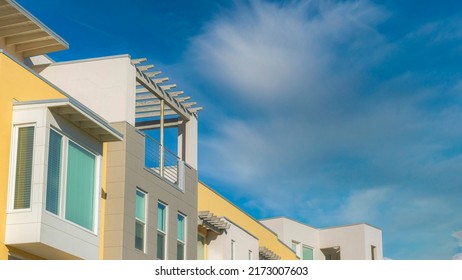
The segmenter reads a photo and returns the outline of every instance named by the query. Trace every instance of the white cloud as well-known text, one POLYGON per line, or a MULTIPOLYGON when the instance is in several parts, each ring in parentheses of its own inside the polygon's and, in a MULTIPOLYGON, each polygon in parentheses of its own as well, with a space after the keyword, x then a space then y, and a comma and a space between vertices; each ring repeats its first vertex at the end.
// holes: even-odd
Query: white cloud
POLYGON ((459 151, 462 134, 462 107, 458 105, 440 108, 427 105, 437 103, 447 83, 457 89, 457 82, 443 81, 439 84, 428 84, 428 76, 410 70, 381 79, 375 76, 377 70, 393 56, 397 65, 401 63, 395 53, 398 47, 378 31, 378 27, 391 13, 370 1, 343 1, 339 3, 318 1, 293 1, 288 4, 277 4, 251 0, 250 5, 242 5, 212 20, 206 27, 203 34, 193 39, 189 54, 197 65, 206 82, 214 84, 215 94, 209 98, 210 106, 217 102, 224 104, 229 115, 212 108, 214 121, 209 132, 201 136, 200 175, 217 178, 237 191, 239 198, 244 198, 249 208, 257 208, 262 217, 285 214, 321 226, 337 223, 370 222, 386 230, 385 240, 393 240, 394 244, 431 244, 436 235, 443 235, 439 252, 433 252, 432 256, 448 259, 449 229, 461 221, 455 213, 461 209, 453 194, 460 190, 462 159, 459 151), (402 232, 415 236, 414 240, 402 238, 402 232))
POLYGON ((457 231, 459 232, 455 232, 454 231, 453 236, 459 239, 460 240, 462 240, 462 231, 457 231))
POLYGON ((457 239, 458 239, 458 243, 459 247, 462 247, 462 231, 459 231, 455 232, 451 235, 454 237, 457 239))
POLYGON ((225 88, 232 89, 232 97, 264 104, 278 102, 288 103, 288 98, 297 98, 293 102, 309 99, 318 94, 327 94, 326 87, 339 90, 342 85, 335 83, 342 83, 348 71, 355 70, 370 62, 382 49, 378 43, 382 41, 381 35, 374 30, 374 25, 383 20, 386 12, 366 1, 347 2, 339 4, 327 4, 314 1, 294 1, 289 4, 279 4, 251 1, 251 5, 238 8, 231 16, 217 19, 209 24, 205 33, 193 40, 194 54, 198 56, 200 64, 209 66, 201 69, 212 79, 216 79, 225 88), (365 47, 365 45, 372 47, 367 60, 359 60, 355 52, 365 47), (339 58, 348 63, 348 70, 340 75, 330 75, 345 66, 338 63, 339 58), (337 52, 346 48, 346 54, 337 52))
POLYGON ((347 201, 339 208, 339 220, 349 223, 367 222, 368 221, 377 220, 377 216, 381 214, 380 209, 384 202, 388 202, 390 199, 390 195, 392 191, 392 187, 390 186, 388 187, 384 187, 370 188, 363 191, 359 191, 355 193, 348 197, 347 201))
POLYGON ((462 253, 459 253, 455 255, 451 258, 454 260, 462 260, 462 253))

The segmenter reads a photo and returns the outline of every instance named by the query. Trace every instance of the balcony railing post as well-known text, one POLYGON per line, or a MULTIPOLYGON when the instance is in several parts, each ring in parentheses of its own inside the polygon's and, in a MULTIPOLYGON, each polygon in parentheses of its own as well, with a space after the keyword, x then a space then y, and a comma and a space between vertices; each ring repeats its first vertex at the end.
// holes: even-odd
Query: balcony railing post
POLYGON ((159 165, 160 176, 164 177, 164 99, 161 99, 160 118, 160 167, 159 165))

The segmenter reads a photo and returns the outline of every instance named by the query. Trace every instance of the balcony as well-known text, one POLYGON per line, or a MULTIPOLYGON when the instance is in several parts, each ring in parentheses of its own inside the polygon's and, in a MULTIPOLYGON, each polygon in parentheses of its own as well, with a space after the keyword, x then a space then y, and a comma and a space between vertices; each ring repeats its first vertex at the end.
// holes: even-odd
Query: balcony
POLYGON ((161 145, 158 141, 146 134, 145 135, 145 168, 156 175, 160 177, 170 184, 179 189, 184 191, 184 164, 176 154, 161 145))

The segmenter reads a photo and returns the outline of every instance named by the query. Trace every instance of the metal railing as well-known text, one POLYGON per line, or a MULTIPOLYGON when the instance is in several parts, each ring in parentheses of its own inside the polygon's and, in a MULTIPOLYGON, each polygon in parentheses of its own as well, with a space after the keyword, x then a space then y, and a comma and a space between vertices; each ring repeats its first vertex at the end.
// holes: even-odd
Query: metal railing
POLYGON ((152 171, 169 182, 173 184, 177 187, 183 190, 184 188, 182 181, 182 167, 183 163, 177 155, 164 147, 156 140, 148 135, 145 134, 145 166, 148 170, 152 171))

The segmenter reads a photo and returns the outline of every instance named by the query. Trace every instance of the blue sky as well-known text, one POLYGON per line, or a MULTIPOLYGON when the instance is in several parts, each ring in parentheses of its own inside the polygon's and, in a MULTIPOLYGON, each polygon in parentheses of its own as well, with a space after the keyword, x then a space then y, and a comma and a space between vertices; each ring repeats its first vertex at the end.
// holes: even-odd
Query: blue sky
POLYGON ((199 171, 200 179, 216 189, 256 218, 287 216, 317 227, 366 222, 383 229, 384 256, 395 259, 443 259, 462 258, 462 82, 462 11, 460 1, 412 1, 408 0, 368 1, 204 1, 168 1, 146 0, 99 1, 17 0, 20 4, 69 42, 70 50, 51 55, 56 61, 129 53, 133 58, 146 57, 206 109, 200 112, 199 171))

